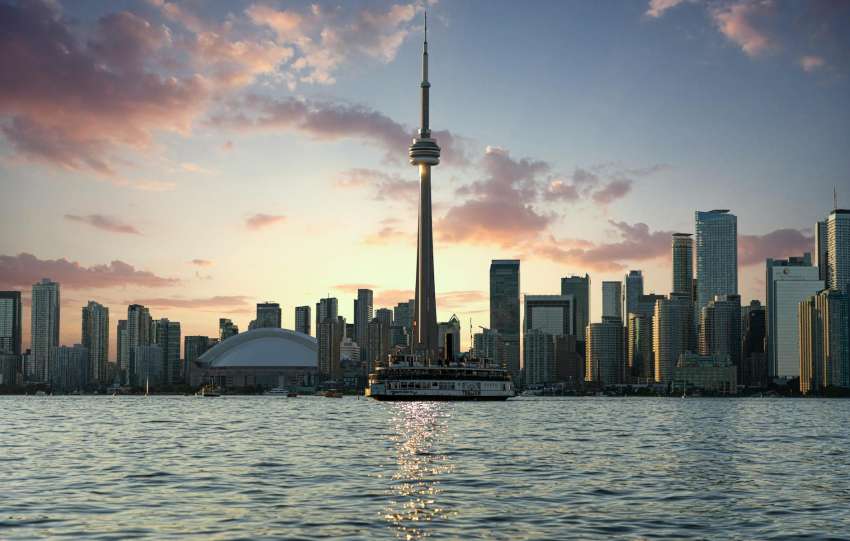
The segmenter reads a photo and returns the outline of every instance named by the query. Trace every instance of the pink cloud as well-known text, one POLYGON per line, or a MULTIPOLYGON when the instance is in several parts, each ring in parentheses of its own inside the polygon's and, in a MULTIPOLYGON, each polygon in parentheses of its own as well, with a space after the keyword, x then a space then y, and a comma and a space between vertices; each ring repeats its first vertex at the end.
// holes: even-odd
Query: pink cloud
POLYGON ((248 217, 245 221, 245 226, 250 230, 258 230, 277 224, 284 222, 286 220, 286 216, 282 215, 272 215, 259 213, 248 217))
POLYGON ((800 60, 800 64, 803 70, 807 72, 811 72, 816 71, 824 67, 826 64, 825 60, 821 57, 812 55, 803 56, 800 60))
POLYGON ((665 12, 683 3, 686 0, 650 0, 648 8, 645 14, 650 17, 657 18, 661 17, 665 12))
POLYGON ((374 200, 401 201, 409 205, 417 205, 419 195, 419 182, 415 180, 408 180, 394 174, 388 174, 377 170, 361 168, 344 171, 335 184, 343 188, 353 188, 368 187, 372 189, 374 200))
POLYGON ((633 183, 634 182, 628 179, 624 179, 620 180, 615 180, 605 185, 600 189, 593 193, 592 197, 595 202, 605 205, 622 198, 630 192, 633 183))
POLYGON ((87 267, 64 258, 51 260, 42 260, 31 254, 23 253, 16 256, 0 255, 0 286, 13 288, 17 287, 26 288, 43 278, 48 277, 60 283, 63 288, 78 289, 132 286, 151 287, 165 287, 177 285, 180 280, 160 276, 148 271, 138 270, 123 261, 115 260, 108 264, 100 264, 87 267))
POLYGON ((755 20, 770 13, 774 7, 774 0, 743 0, 733 4, 714 8, 711 12, 712 17, 720 32, 738 45, 748 56, 757 56, 774 47, 772 40, 761 30, 756 27, 755 20))
POLYGON ((152 308, 166 309, 170 308, 187 309, 226 309, 234 307, 242 307, 251 303, 251 298, 244 296, 238 295, 236 296, 217 296, 201 298, 162 297, 152 298, 143 298, 125 302, 125 304, 140 304, 152 308))
POLYGON ((806 252, 812 252, 814 248, 814 238, 805 234, 805 232, 797 229, 779 229, 763 235, 739 235, 738 250, 739 265, 743 266, 754 265, 763 265, 767 257, 775 259, 801 255, 806 252))
POLYGON ((374 245, 385 245, 399 243, 406 244, 415 243, 416 239, 414 233, 405 231, 399 228, 400 221, 395 218, 388 218, 380 221, 380 228, 376 232, 369 235, 363 239, 363 244, 374 245))
POLYGON ((214 265, 213 261, 204 259, 191 259, 190 264, 200 267, 209 267, 214 265))
POLYGON ((93 214, 82 216, 67 214, 63 217, 67 220, 86 224, 92 227, 114 233, 141 235, 141 232, 132 225, 121 222, 118 218, 97 214, 93 214))

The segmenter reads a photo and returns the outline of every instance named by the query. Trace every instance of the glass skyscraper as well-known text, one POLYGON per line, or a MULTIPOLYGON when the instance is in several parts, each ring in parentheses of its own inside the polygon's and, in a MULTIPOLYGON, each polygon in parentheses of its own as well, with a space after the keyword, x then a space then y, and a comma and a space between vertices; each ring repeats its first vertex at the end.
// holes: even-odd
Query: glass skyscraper
POLYGON ((836 209, 826 219, 827 267, 827 273, 828 287, 833 290, 844 292, 850 291, 850 210, 836 209))
POLYGON ((36 381, 46 382, 50 381, 50 359, 54 349, 59 346, 60 312, 60 291, 59 284, 46 278, 32 286, 31 333, 31 347, 32 361, 34 368, 34 377, 36 381))
POLYGON ((492 260, 490 268, 490 328, 498 332, 504 344, 504 359, 506 368, 510 371, 515 381, 519 380, 521 375, 520 366, 520 260, 492 260))
POLYGON ((22 339, 21 330, 22 326, 21 316, 22 312, 21 305, 21 293, 18 291, 0 291, 0 354, 6 353, 7 354, 20 355, 22 339))
POLYGON ((691 234, 683 233, 674 233, 672 236, 672 292, 678 294, 685 294, 690 297, 693 293, 693 239, 691 234))
POLYGON ((696 242, 696 274, 697 282, 696 315, 717 295, 738 295, 737 268, 737 217, 726 210, 713 210, 708 212, 696 211, 695 216, 696 242))
POLYGON ((585 331, 590 319, 590 278, 587 273, 583 277, 575 275, 561 278, 561 295, 572 295, 574 299, 573 308, 574 329, 573 333, 578 341, 584 342, 585 338, 585 331))

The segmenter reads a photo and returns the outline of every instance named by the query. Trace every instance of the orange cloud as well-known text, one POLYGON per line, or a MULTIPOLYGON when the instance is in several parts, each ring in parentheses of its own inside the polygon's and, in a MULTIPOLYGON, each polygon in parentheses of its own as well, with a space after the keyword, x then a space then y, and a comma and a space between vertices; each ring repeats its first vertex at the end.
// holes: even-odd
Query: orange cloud
POLYGON ((246 228, 256 231, 285 221, 287 216, 281 215, 272 215, 259 213, 248 217, 245 221, 246 228))
POLYGON ((16 256, 0 255, 0 287, 27 288, 45 276, 60 283, 63 288, 77 289, 118 287, 122 286, 165 287, 177 285, 180 280, 160 276, 148 271, 137 270, 131 265, 119 260, 115 260, 108 264, 101 264, 87 267, 64 258, 52 260, 42 260, 31 254, 23 253, 16 256))
POLYGON ((114 233, 141 235, 141 232, 132 225, 121 222, 118 218, 97 214, 93 214, 82 216, 67 214, 63 217, 67 220, 86 224, 95 228, 114 233))

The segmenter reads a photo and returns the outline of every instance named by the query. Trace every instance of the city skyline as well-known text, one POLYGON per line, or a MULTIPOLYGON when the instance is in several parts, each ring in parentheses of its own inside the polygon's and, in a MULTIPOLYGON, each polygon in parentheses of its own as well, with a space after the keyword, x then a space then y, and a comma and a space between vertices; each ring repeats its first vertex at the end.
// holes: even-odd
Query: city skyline
MULTIPOLYGON (((62 31, 50 37, 9 32, 5 37, 40 53, 31 40, 67 41, 83 66, 103 61, 117 74, 119 103, 90 104, 75 111, 78 126, 54 124, 63 145, 48 145, 40 128, 51 125, 43 94, 31 92, 39 81, 22 72, 15 93, 0 96, 0 115, 4 121, 0 168, 5 196, 1 205, 3 230, 16 232, 0 240, 0 288, 23 291, 23 343, 29 348, 30 286, 46 276, 62 285, 60 344, 78 344, 81 308, 93 299, 111 310, 109 360, 117 357, 115 325, 130 303, 148 306, 152 317, 181 321, 184 335, 215 335, 216 321, 225 316, 246 330, 257 302, 270 299, 282 305, 284 327, 294 328, 293 309, 330 295, 343 301, 339 313, 353 322, 350 300, 363 288, 374 289, 376 310, 413 298, 413 219, 419 182, 401 158, 413 134, 422 4, 312 11, 306 6, 216 5, 202 14, 170 3, 127 2, 125 12, 111 12, 111 5, 68 6, 2 5, 3 21, 49 22, 62 31), (201 93, 202 108, 166 122, 164 109, 152 109, 152 97, 129 93, 133 67, 162 77, 153 88, 177 106, 184 95, 164 84, 168 52, 209 62, 198 70, 223 98, 201 93), (135 37, 124 52, 107 57, 91 43, 108 43, 122 28, 135 37), (337 29, 342 45, 321 42, 316 28, 337 29), (132 108, 124 132, 109 132, 114 116, 132 108), (250 57, 237 55, 236 42, 255 47, 250 57), (238 24, 223 32, 228 9, 238 24), (287 21, 305 22, 295 38, 287 21), (221 41, 201 46, 215 28, 221 41), (333 52, 334 63, 320 64, 317 59, 333 52), (369 20, 382 31, 370 37, 369 20), (243 112, 253 124, 238 124, 243 112)), ((467 6, 438 4, 429 8, 433 46, 441 58, 431 77, 438 80, 431 124, 445 152, 434 192, 438 322, 457 312, 463 324, 489 326, 487 272, 492 259, 522 259, 521 294, 557 294, 562 276, 591 274, 591 323, 601 320, 601 282, 620 279, 631 269, 643 270, 645 292, 670 293, 670 233, 693 232, 693 212, 729 207, 739 220, 738 269, 742 304, 764 297, 764 261, 815 252, 813 227, 832 208, 832 186, 845 186, 849 162, 840 147, 848 138, 847 61, 822 43, 803 53, 785 33, 770 34, 762 13, 740 15, 767 39, 761 50, 724 23, 733 13, 683 2, 663 11, 655 2, 598 6, 539 4, 534 13, 514 13, 505 24, 505 5, 483 14, 467 6), (623 31, 603 52, 579 46, 583 33, 574 27, 581 16, 599 26, 606 18, 623 31), (676 77, 686 92, 675 92, 651 54, 674 44, 689 46, 669 60, 672 73, 693 75, 694 87, 676 77), (629 74, 630 88, 619 91, 612 70, 621 69, 636 44, 639 63, 656 78, 629 74), (650 120, 647 114, 665 105, 709 110, 650 120), (728 91, 734 78, 743 82, 743 95, 719 105, 704 99, 728 91), (501 58, 514 74, 478 70, 479 59, 501 58), (528 32, 539 29, 534 43, 492 41, 491 37, 528 32), (529 104, 521 79, 553 82, 539 86, 537 104, 529 104), (581 96, 580 89, 608 80, 600 97, 581 96), (782 109, 796 111, 779 131, 773 118, 782 109), (557 20, 573 32, 557 36, 547 18, 557 20), (746 106, 753 121, 744 126, 733 113, 746 106), (769 88, 773 99, 758 107, 752 101, 769 88), (451 55, 463 39, 468 56, 451 55), (777 78, 789 79, 780 92, 770 84, 777 78), (559 91, 568 98, 551 110, 559 91), (792 146, 793 158, 775 152, 792 146), (474 11, 481 24, 468 25, 474 11), (532 122, 536 130, 515 130, 532 122), (726 156, 719 164, 711 150, 726 156)), ((775 17, 818 15, 777 3, 775 17)), ((203 93, 185 77, 181 91, 203 93)))

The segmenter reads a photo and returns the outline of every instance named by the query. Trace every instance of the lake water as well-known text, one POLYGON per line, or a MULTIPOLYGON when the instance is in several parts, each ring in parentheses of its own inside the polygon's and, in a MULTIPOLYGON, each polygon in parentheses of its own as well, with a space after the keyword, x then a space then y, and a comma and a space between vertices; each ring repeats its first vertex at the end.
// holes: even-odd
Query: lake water
POLYGON ((850 538, 850 400, 787 399, 563 398, 518 399, 502 403, 382 403, 358 398, 280 397, 0 397, 0 539, 63 538, 345 539, 537 539, 684 538, 731 539, 850 538))

